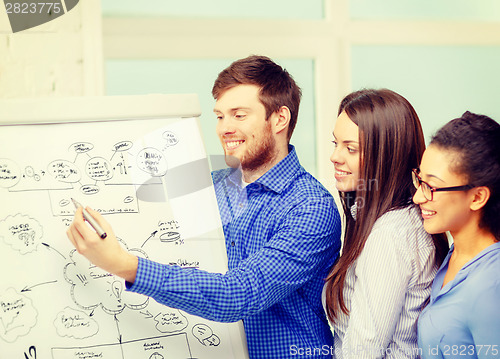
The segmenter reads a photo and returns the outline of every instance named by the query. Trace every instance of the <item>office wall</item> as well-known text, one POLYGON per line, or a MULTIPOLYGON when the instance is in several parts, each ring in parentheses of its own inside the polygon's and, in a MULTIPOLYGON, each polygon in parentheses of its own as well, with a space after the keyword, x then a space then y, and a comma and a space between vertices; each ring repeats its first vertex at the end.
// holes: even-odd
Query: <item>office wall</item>
POLYGON ((64 15, 42 25, 13 34, 3 1, 0 5, 0 98, 46 97, 63 96, 103 95, 103 60, 102 56, 101 9, 99 0, 80 1, 78 5, 64 15))
MULTIPOLYGON (((296 143, 303 163, 330 189, 334 190, 333 171, 329 159, 332 149, 331 134, 339 101, 348 92, 364 87, 391 88, 408 98, 419 114, 427 138, 445 122, 469 110, 500 118, 500 110, 496 104, 496 91, 500 78, 500 69, 497 65, 500 54, 500 4, 491 0, 477 0, 472 3, 467 0, 424 0, 417 2, 410 0, 331 0, 308 1, 306 9, 303 1, 268 1, 266 5, 244 1, 188 1, 179 6, 169 2, 154 1, 148 10, 132 1, 107 0, 103 5, 104 58, 106 66, 106 92, 111 93, 134 91, 192 89, 200 94, 205 119, 209 121, 213 104, 209 90, 216 73, 235 59, 256 53, 268 55, 290 69, 305 88, 304 97, 309 105, 301 112, 299 120, 305 127, 295 132, 292 142, 296 143), (149 78, 146 84, 138 73, 146 65, 175 69, 176 74, 164 72, 155 79, 149 78), (121 79, 127 76, 137 79, 125 85, 121 79)), ((213 128, 204 126, 205 136, 213 139, 213 128)), ((214 141, 208 145, 210 152, 218 147, 214 141)))
POLYGON ((448 121, 459 116, 467 110, 488 115, 500 121, 500 109, 497 105, 496 94, 500 85, 500 70, 497 65, 500 59, 500 34, 498 30, 500 19, 500 2, 493 0, 470 1, 466 0, 422 0, 417 2, 409 0, 350 0, 350 18, 367 33, 359 37, 351 46, 351 78, 352 88, 371 87, 385 87, 393 89, 408 98, 419 114, 427 139, 440 127, 448 121))
POLYGON ((75 95, 195 92, 199 94, 203 109, 203 125, 209 151, 214 153, 219 150, 213 135, 211 85, 217 73, 235 59, 255 53, 268 55, 287 67, 304 89, 304 99, 298 126, 293 139, 302 161, 328 188, 333 190, 333 171, 329 159, 332 149, 331 134, 339 101, 348 92, 364 87, 388 87, 401 93, 411 101, 421 118, 427 137, 445 122, 469 110, 500 118, 500 111, 496 104, 496 92, 500 78, 498 59, 500 55, 500 4, 495 0, 420 0, 290 0, 257 1, 231 0, 149 1, 146 6, 141 2, 130 0, 81 1, 76 8, 66 15, 34 29, 11 34, 5 12, 0 11, 0 98, 75 95))

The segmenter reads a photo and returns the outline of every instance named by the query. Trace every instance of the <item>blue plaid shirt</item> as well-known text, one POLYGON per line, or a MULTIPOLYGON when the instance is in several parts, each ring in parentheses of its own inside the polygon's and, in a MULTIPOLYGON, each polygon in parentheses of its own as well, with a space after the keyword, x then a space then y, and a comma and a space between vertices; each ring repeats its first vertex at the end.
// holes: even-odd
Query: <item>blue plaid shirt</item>
POLYGON ((231 322, 243 319, 250 357, 255 359, 288 358, 308 354, 307 357, 331 357, 333 338, 321 302, 321 295, 325 277, 339 254, 341 226, 339 214, 332 197, 322 185, 303 169, 298 160, 294 149, 291 145, 289 154, 260 178, 246 187, 242 186, 240 171, 229 169, 213 172, 213 178, 226 240, 229 270, 226 274, 210 273, 195 269, 188 269, 160 264, 140 258, 135 284, 128 289, 152 297, 159 302, 214 321, 231 322))

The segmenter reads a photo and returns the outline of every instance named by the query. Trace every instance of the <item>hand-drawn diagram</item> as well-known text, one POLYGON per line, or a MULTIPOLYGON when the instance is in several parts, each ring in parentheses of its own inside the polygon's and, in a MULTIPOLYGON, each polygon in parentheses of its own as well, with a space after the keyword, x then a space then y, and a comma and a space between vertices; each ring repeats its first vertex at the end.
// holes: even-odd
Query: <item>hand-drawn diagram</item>
POLYGON ((36 220, 25 215, 17 214, 13 216, 9 216, 0 222, 0 234, 4 239, 5 243, 11 246, 13 250, 19 251, 21 254, 25 254, 34 251, 41 242, 41 240, 43 233, 41 225, 36 220))
POLYGON ((58 335, 62 337, 72 337, 78 339, 83 339, 97 334, 99 328, 98 323, 85 312, 68 307, 67 306, 64 310, 58 313, 54 323, 58 335))
POLYGON ((198 339, 201 344, 205 346, 218 346, 220 343, 220 338, 216 335, 215 335, 210 327, 204 324, 198 324, 193 327, 192 331, 194 336, 198 339))
MULTIPOLYGON (((70 254, 70 261, 64 268, 64 275, 67 282, 71 284, 71 296, 73 300, 81 309, 92 310, 99 306, 105 312, 112 315, 120 314, 126 308, 137 310, 144 309, 147 305, 148 301, 147 297, 140 296, 124 291, 124 285, 122 280, 115 276, 106 272, 90 263, 87 259, 74 250, 70 254)), ((133 249, 130 252, 144 258, 148 256, 141 250, 137 249, 133 249)), ((123 244, 124 248, 127 245, 123 244)))
POLYGON ((14 276, 2 280, 0 284, 0 350, 2 356, 34 358, 71 359, 97 358, 112 359, 208 358, 235 357, 234 333, 241 333, 239 326, 211 322, 159 304, 147 297, 126 291, 124 281, 96 267, 74 249, 65 235, 65 228, 71 224, 74 208, 70 200, 73 196, 103 214, 112 223, 123 247, 137 256, 186 268, 199 268, 220 272, 226 271, 225 246, 209 173, 191 173, 195 177, 208 177, 205 182, 196 181, 192 188, 180 192, 169 184, 175 173, 187 174, 178 168, 196 168, 206 158, 196 119, 156 120, 104 122, 36 126, 24 126, 24 143, 15 140, 19 127, 1 126, 0 137, 0 204, 0 267, 14 276), (48 141, 54 131, 58 133, 57 140, 48 141), (96 132, 105 135, 95 137, 96 132))
POLYGON ((33 306, 31 300, 26 296, 16 292, 16 290, 12 288, 8 288, 0 297, 0 306, 1 310, 0 315, 0 322, 2 325, 2 330, 0 330, 0 338, 1 338, 8 342, 13 342, 20 336, 26 335, 36 323, 37 311, 33 306))

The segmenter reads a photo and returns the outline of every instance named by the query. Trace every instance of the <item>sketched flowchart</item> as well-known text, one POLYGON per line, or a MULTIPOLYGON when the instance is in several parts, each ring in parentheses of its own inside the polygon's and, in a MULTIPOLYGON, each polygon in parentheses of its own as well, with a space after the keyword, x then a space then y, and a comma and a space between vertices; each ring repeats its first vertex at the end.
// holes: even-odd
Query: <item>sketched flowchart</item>
POLYGON ((66 215, 71 214, 73 210, 65 208, 69 205, 66 191, 78 189, 81 195, 94 195, 106 189, 106 201, 108 208, 101 208, 102 214, 132 212, 139 212, 136 191, 136 185, 145 185, 144 174, 148 176, 148 185, 162 185, 161 180, 153 180, 167 174, 167 162, 165 152, 169 146, 175 146, 178 142, 177 136, 171 131, 165 131, 162 136, 165 140, 163 149, 152 147, 142 148, 130 141, 121 141, 113 145, 109 155, 109 159, 99 155, 93 156, 92 152, 94 145, 89 142, 77 142, 70 145, 68 149, 68 155, 74 155, 74 159, 55 159, 42 168, 34 164, 29 164, 22 168, 13 160, 8 158, 0 158, 0 187, 12 192, 33 191, 48 191, 51 196, 51 207, 55 215, 66 215), (133 153, 138 148, 138 153, 133 153))
MULTIPOLYGON (((126 291, 122 280, 96 267, 72 248, 65 236, 65 229, 71 222, 74 211, 70 198, 77 198, 107 216, 115 227, 124 230, 117 233, 122 247, 138 256, 187 268, 201 268, 213 271, 225 271, 225 250, 220 224, 188 219, 188 213, 197 216, 208 211, 218 219, 217 207, 210 186, 177 199, 177 207, 170 201, 165 180, 169 175, 169 170, 191 162, 206 159, 196 119, 189 119, 149 120, 146 126, 129 121, 120 124, 122 132, 129 133, 131 137, 124 139, 109 133, 114 127, 107 123, 73 124, 69 135, 50 145, 50 149, 35 155, 29 152, 39 147, 34 136, 28 140, 33 146, 18 144, 9 137, 9 126, 0 131, 0 143, 8 143, 7 150, 0 153, 0 264, 0 268, 15 272, 15 277, 0 282, 0 352, 18 357, 64 359, 105 358, 110 359, 217 358, 234 352, 234 327, 208 321, 159 304, 147 297, 126 291), (208 202, 208 207, 192 208, 193 201, 208 202), (106 137, 91 139, 90 133, 107 133, 106 137)), ((44 136, 43 130, 35 136, 44 136)))

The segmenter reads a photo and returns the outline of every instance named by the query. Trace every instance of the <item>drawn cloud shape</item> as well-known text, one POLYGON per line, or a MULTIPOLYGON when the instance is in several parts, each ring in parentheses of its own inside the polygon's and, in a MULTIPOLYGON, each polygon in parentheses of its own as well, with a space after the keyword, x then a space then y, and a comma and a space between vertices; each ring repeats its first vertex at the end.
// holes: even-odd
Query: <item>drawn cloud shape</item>
POLYGON ((0 238, 3 238, 4 242, 9 245, 15 250, 19 251, 22 255, 36 250, 37 246, 41 243, 41 239, 43 234, 42 228, 38 221, 26 215, 17 214, 13 216, 8 216, 4 219, 0 221, 0 238))
POLYGON ((82 339, 90 337, 98 333, 99 327, 97 322, 85 313, 68 307, 66 307, 63 311, 59 312, 54 322, 55 327, 58 335, 62 337, 72 337, 78 339, 82 339))
POLYGON ((198 324, 194 326, 193 325, 192 331, 193 335, 197 338, 200 343, 205 346, 218 346, 220 343, 220 338, 216 335, 215 335, 210 327, 204 324, 198 324))
MULTIPOLYGON (((123 280, 95 266, 75 250, 70 251, 70 262, 65 265, 64 272, 65 280, 71 284, 71 295, 74 302, 81 308, 87 310, 91 310, 99 306, 107 313, 113 315, 119 314, 127 307, 134 310, 139 310, 145 308, 148 303, 148 298, 138 294, 125 291, 123 280)), ((130 252, 138 256, 147 257, 146 253, 139 249, 128 249, 125 243, 121 242, 122 246, 130 252)))
POLYGON ((16 292, 16 290, 12 288, 8 288, 4 293, 0 295, 0 338, 11 343, 17 340, 17 338, 28 334, 32 328, 36 325, 38 313, 33 306, 31 300, 27 297, 16 292))
POLYGON ((155 316, 154 319, 157 323, 156 326, 157 330, 163 333, 170 333, 184 330, 188 324, 187 318, 183 315, 179 311, 174 309, 170 309, 170 311, 166 312, 162 312, 155 316))

